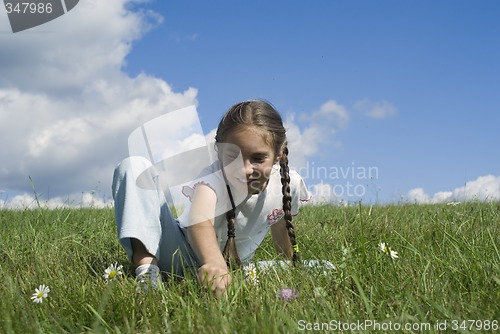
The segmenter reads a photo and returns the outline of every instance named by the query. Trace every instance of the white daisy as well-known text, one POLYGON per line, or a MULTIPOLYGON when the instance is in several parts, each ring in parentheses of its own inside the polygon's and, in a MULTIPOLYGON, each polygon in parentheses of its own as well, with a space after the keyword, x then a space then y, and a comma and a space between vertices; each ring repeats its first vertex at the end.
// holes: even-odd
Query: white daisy
POLYGON ((252 262, 244 266, 243 267, 243 268, 245 275, 246 280, 252 285, 256 286, 259 282, 257 274, 257 272, 255 264, 252 262))
POLYGON ((385 242, 381 242, 379 245, 382 252, 386 253, 387 254, 389 253, 389 249, 385 242))
POLYGON ((50 288, 48 287, 43 284, 36 288, 34 293, 32 295, 31 299, 36 303, 42 303, 44 298, 47 298, 50 291, 50 288))
POLYGON ((117 263, 113 263, 115 264, 111 264, 105 271, 105 274, 102 276, 107 280, 105 281, 110 282, 116 280, 117 277, 122 275, 122 271, 121 271, 123 267, 122 265, 118 266, 117 263))
POLYGON ((395 251, 390 248, 385 242, 381 242, 379 245, 381 251, 388 255, 393 259, 397 259, 398 257, 398 252, 395 251))
POLYGON ((398 252, 394 251, 395 250, 390 250, 390 255, 392 259, 397 259, 398 257, 398 252))

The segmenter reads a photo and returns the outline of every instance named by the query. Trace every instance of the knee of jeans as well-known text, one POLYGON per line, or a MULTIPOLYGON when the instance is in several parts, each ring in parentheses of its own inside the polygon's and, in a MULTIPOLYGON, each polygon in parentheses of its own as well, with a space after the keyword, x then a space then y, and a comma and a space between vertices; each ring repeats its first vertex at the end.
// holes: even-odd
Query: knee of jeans
POLYGON ((145 171, 152 166, 152 163, 144 157, 136 156, 132 156, 134 157, 129 157, 121 161, 115 168, 113 176, 112 189, 113 196, 115 196, 118 190, 120 184, 121 184, 126 180, 132 181, 136 183, 139 177, 145 171))

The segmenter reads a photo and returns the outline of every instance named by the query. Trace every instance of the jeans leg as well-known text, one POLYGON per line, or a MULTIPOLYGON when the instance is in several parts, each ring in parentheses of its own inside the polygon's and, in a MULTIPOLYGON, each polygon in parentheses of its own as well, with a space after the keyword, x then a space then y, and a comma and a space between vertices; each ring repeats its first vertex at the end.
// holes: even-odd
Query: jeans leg
POLYGON ((132 248, 130 239, 135 238, 142 242, 148 252, 157 258, 160 269, 181 276, 183 265, 195 265, 194 257, 185 236, 178 223, 174 218, 167 203, 162 189, 155 189, 155 187, 142 187, 137 185, 137 178, 144 173, 149 173, 148 177, 154 185, 155 172, 150 162, 146 159, 141 157, 129 157, 121 162, 116 168, 113 177, 113 196, 118 238, 129 259, 132 260, 132 248))

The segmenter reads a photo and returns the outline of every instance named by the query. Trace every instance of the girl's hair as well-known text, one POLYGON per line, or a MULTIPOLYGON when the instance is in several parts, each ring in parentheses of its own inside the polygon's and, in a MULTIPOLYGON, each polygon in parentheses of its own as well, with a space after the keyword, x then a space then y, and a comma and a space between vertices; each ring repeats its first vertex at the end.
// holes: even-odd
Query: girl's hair
MULTIPOLYGON (((281 116, 277 111, 269 102, 262 100, 251 100, 237 103, 229 109, 220 121, 215 138, 216 142, 220 143, 224 142, 230 132, 239 130, 248 127, 254 127, 265 131, 265 135, 264 139, 269 146, 274 148, 274 152, 276 156, 281 155, 280 166, 283 200, 283 208, 285 221, 293 252, 292 258, 294 263, 299 259, 298 247, 292 222, 290 184, 290 180, 288 162, 288 150, 287 146, 286 133, 281 116)), ((242 264, 237 252, 235 242, 235 206, 227 212, 226 217, 228 224, 228 238, 223 251, 224 260, 229 264, 232 259, 238 265, 242 264)), ((229 196, 231 197, 230 190, 228 186, 229 196)))

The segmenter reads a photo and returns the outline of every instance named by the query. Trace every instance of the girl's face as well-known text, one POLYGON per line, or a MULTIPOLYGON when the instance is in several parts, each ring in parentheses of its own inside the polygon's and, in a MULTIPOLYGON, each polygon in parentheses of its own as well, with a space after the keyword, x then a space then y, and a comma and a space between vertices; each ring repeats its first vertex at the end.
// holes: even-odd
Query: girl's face
POLYGON ((272 167, 281 158, 275 154, 274 149, 265 140, 265 131, 252 127, 232 131, 228 134, 224 143, 232 144, 238 147, 241 152, 243 167, 243 171, 232 175, 240 175, 232 178, 231 182, 246 183, 249 194, 254 194, 262 192, 266 187, 271 173, 272 167), (246 179, 241 179, 243 174, 246 179))

